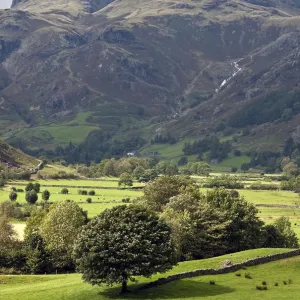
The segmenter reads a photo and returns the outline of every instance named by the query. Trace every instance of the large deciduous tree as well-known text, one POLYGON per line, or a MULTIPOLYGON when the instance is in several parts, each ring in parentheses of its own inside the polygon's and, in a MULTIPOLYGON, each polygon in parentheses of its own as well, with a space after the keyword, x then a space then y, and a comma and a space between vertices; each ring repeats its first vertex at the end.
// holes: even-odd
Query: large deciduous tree
POLYGON ((173 244, 171 240, 171 231, 168 225, 158 218, 156 214, 140 206, 136 205, 127 206, 123 205, 106 210, 84 227, 77 240, 74 247, 74 258, 79 271, 83 274, 83 279, 88 282, 94 285, 105 283, 111 285, 118 283, 122 285, 122 292, 127 292, 127 284, 129 280, 134 281, 134 276, 144 276, 148 277, 158 272, 164 272, 171 269, 176 263, 175 252, 173 244))
POLYGON ((168 203, 170 198, 180 194, 182 190, 194 184, 194 181, 188 177, 184 176, 163 176, 158 178, 146 185, 144 189, 144 196, 142 199, 143 203, 148 207, 156 211, 161 212, 166 204, 168 203))
POLYGON ((75 203, 71 201, 62 201, 50 207, 50 211, 43 219, 40 228, 39 233, 44 240, 47 248, 52 254, 55 259, 54 267, 60 268, 64 268, 65 266, 72 265, 72 258, 71 256, 75 239, 81 230, 83 225, 86 224, 87 220, 86 213, 75 203))

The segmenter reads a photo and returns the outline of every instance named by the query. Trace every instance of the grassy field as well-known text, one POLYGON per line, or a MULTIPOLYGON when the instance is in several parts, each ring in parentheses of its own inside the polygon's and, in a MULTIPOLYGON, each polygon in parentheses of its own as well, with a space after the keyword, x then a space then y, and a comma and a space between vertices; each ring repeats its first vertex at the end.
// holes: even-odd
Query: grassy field
MULTIPOLYGON (((88 212, 89 217, 93 217, 97 215, 107 208, 111 208, 114 206, 123 204, 121 199, 129 198, 132 200, 143 195, 143 192, 139 190, 123 189, 117 189, 118 185, 118 181, 84 180, 41 180, 37 181, 41 184, 41 192, 46 189, 51 193, 50 200, 52 202, 67 200, 72 200, 79 203, 82 208, 88 212), (91 190, 95 191, 95 196, 87 195, 79 195, 78 192, 79 189, 90 191, 91 190), (63 187, 68 188, 69 194, 65 195, 60 193, 63 187), (92 203, 86 203, 87 198, 92 198, 92 203), (111 188, 109 189, 101 189, 100 186, 111 188), (51 185, 56 185, 60 187, 51 187, 51 185), (71 187, 73 186, 78 186, 75 188, 71 187)), ((8 200, 11 187, 19 188, 24 190, 26 182, 22 181, 11 182, 0 190, 0 202, 8 200)), ((17 201, 20 203, 25 203, 25 193, 18 193, 18 197, 17 201)), ((141 186, 141 184, 135 181, 134 186, 141 186)), ((41 193, 39 193, 39 201, 41 201, 41 193)), ((113 180, 118 180, 114 178, 113 180)))
POLYGON ((194 277, 196 278, 180 280, 155 288, 143 290, 137 290, 136 288, 145 283, 170 274, 193 270, 199 268, 218 267, 223 260, 229 259, 234 262, 238 262, 259 256, 286 251, 281 249, 259 249, 234 254, 229 256, 224 256, 207 260, 185 262, 180 264, 166 275, 156 275, 149 279, 141 278, 138 284, 131 285, 132 293, 125 295, 119 295, 119 287, 94 287, 81 281, 81 276, 77 274, 66 275, 20 276, 0 276, 0 289, 1 299, 10 300, 35 300, 39 299, 50 300, 77 300, 134 299, 141 300, 165 299, 174 300, 187 299, 200 300, 204 299, 211 300, 241 300, 245 299, 258 300, 264 299, 269 300, 280 299, 298 300, 300 291, 299 277, 300 271, 300 257, 285 259, 255 267, 251 267, 240 271, 241 276, 239 277, 232 273, 221 275, 194 277), (256 286, 262 284, 262 281, 266 281, 268 287, 268 291, 260 291, 256 290, 256 286), (244 277, 245 273, 251 273, 252 280, 244 277), (284 285, 282 281, 288 281, 293 280, 292 284, 284 285), (209 281, 214 281, 216 285, 211 285, 209 281), (277 282, 278 286, 273 285, 277 282))
MULTIPOLYGON (((70 199, 77 202, 83 208, 88 211, 89 217, 94 217, 107 208, 122 204, 122 199, 129 198, 132 200, 143 195, 143 190, 117 189, 118 185, 118 178, 104 178, 97 180, 89 180, 85 179, 75 180, 37 180, 41 185, 41 191, 46 189, 50 191, 51 195, 50 200, 52 202, 70 199), (96 196, 82 195, 78 195, 78 189, 84 189, 88 191, 93 190, 96 192, 96 196), (64 195, 60 193, 63 187, 67 187, 69 191, 69 195, 64 195), (93 203, 86 203, 86 198, 91 198, 93 203), (106 187, 110 189, 100 188, 106 187), (55 185, 58 187, 51 187, 55 185)), ((244 189, 238 191, 248 201, 256 205, 281 205, 300 206, 300 198, 298 194, 287 191, 260 191, 244 189)), ((296 233, 300 238, 300 209, 280 207, 258 207, 259 212, 259 216, 265 223, 271 223, 281 216, 288 216, 296 233)), ((21 181, 9 182, 9 184, 0 190, 0 202, 8 199, 10 188, 14 186, 20 188, 24 189, 26 182, 21 181)), ((262 179, 261 178, 249 177, 245 183, 250 184, 262 179)), ((18 202, 25 203, 25 193, 18 193, 18 202)), ((195 179, 202 183, 208 179, 206 177, 196 176, 195 179)), ((278 181, 268 182, 267 180, 266 184, 278 184, 278 181)), ((143 185, 135 181, 134 186, 141 186, 143 185)), ((201 189, 204 193, 209 189, 201 189)), ((41 200, 41 193, 38 198, 41 200)), ((218 175, 216 172, 214 175, 218 175)))

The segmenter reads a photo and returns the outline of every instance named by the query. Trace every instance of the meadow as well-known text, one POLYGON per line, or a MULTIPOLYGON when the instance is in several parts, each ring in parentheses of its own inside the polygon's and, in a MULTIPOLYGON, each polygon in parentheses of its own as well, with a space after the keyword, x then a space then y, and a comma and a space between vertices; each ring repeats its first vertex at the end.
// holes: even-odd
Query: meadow
MULTIPOLYGON (((118 178, 114 177, 107 177, 98 179, 85 179, 55 180, 51 179, 47 180, 37 180, 41 185, 41 192, 46 189, 51 192, 50 202, 54 202, 64 200, 72 200, 78 203, 82 208, 88 212, 89 217, 93 217, 97 215, 107 208, 123 204, 122 200, 129 198, 132 200, 143 195, 142 189, 118 188, 118 178), (78 195, 79 188, 88 191, 95 190, 95 196, 87 195, 78 195), (69 194, 65 195, 61 194, 61 191, 64 187, 69 189, 69 194), (91 198, 91 203, 86 202, 87 198, 91 198)), ((296 193, 288 191, 274 190, 258 190, 242 189, 238 192, 248 201, 256 205, 258 209, 260 218, 267 224, 271 223, 281 216, 285 216, 289 217, 293 228, 300 238, 300 209, 295 207, 300 205, 300 196, 296 193)), ((280 182, 275 180, 269 180, 267 176, 263 177, 257 174, 235 174, 234 176, 244 176, 243 182, 247 187, 254 183, 258 183, 279 185, 280 182)), ((25 189, 26 181, 10 181, 4 188, 0 189, 0 202, 8 200, 11 187, 25 189)), ((193 176, 198 183, 201 184, 206 183, 207 177, 193 176)), ((25 203, 25 193, 18 193, 18 197, 17 201, 21 203, 25 203)), ((134 181, 133 187, 143 187, 145 184, 134 181)), ((210 189, 204 188, 200 189, 204 193, 210 189)), ((222 175, 219 173, 213 173, 212 176, 217 176, 222 175)), ((41 200, 41 194, 39 194, 39 203, 41 200)))
POLYGON ((185 299, 189 299, 198 300, 202 299, 217 300, 240 300, 245 299, 258 300, 262 299, 271 300, 283 299, 298 300, 300 291, 299 277, 300 263, 300 256, 295 257, 253 267, 233 273, 219 275, 203 276, 175 281, 155 288, 145 289, 139 289, 143 284, 168 275, 203 268, 218 268, 224 260, 229 259, 234 263, 244 261, 248 259, 273 253, 281 253, 289 249, 258 249, 246 251, 205 260, 185 262, 181 263, 168 273, 156 275, 149 279, 139 278, 137 283, 130 285, 131 293, 123 295, 119 295, 119 287, 93 286, 82 282, 80 274, 75 274, 31 276, 0 276, 0 289, 1 299, 10 300, 35 300, 39 299, 50 300, 97 300, 114 299, 118 300, 129 299, 143 299, 147 300, 160 299, 178 300, 185 299), (260 291, 256 289, 256 285, 261 285, 264 280, 268 289, 265 291, 260 291), (251 274, 251 280, 245 277, 246 274, 251 274), (283 281, 287 282, 286 286, 283 281), (274 285, 278 282, 278 286, 274 285))

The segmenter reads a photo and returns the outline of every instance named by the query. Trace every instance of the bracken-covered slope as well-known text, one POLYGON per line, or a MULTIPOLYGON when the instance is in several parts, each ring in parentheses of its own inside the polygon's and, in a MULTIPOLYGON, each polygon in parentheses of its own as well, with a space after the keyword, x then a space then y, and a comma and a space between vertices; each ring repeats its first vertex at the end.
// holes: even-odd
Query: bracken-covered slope
POLYGON ((31 168, 29 169, 37 168, 39 164, 39 161, 32 157, 25 154, 19 150, 16 149, 10 146, 6 143, 0 140, 0 165, 6 165, 9 167, 16 167, 26 169, 31 168))
POLYGON ((12 142, 26 148, 50 148, 70 142, 81 143, 91 131, 98 130, 118 140, 132 136, 140 136, 147 140, 152 136, 161 132, 173 135, 177 138, 199 137, 216 131, 216 127, 237 132, 242 128, 249 128, 252 134, 238 138, 241 147, 262 150, 271 146, 280 147, 284 141, 299 125, 300 100, 299 96, 300 26, 299 0, 138 0, 14 0, 12 9, 0 11, 0 134, 12 142))

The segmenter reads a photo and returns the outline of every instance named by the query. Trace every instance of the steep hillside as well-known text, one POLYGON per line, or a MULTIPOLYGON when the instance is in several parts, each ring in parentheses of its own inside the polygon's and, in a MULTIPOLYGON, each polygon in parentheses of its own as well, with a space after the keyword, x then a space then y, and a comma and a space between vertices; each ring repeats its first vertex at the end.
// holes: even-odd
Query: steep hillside
POLYGON ((0 165, 5 165, 9 167, 28 168, 34 168, 38 167, 39 161, 10 146, 6 143, 0 140, 0 165))
POLYGON ((85 151, 78 150, 78 158, 87 157, 87 153, 97 152, 97 159, 110 154, 116 155, 145 146, 153 136, 172 136, 177 141, 202 137, 214 133, 221 137, 228 135, 235 136, 235 148, 263 151, 270 149, 279 150, 288 136, 294 132, 299 124, 300 102, 299 94, 300 2, 296 0, 176 0, 172 1, 146 0, 14 0, 13 9, 0 11, 0 134, 10 142, 40 154, 40 149, 54 149, 57 145, 66 146, 70 142, 77 144, 84 142, 85 151), (246 127, 248 134, 240 134, 246 127))

